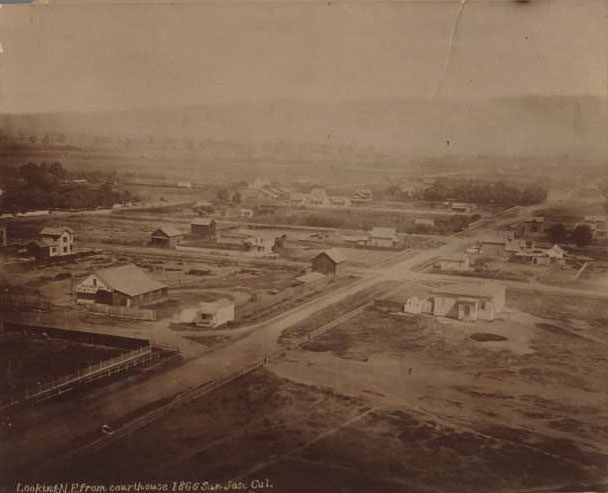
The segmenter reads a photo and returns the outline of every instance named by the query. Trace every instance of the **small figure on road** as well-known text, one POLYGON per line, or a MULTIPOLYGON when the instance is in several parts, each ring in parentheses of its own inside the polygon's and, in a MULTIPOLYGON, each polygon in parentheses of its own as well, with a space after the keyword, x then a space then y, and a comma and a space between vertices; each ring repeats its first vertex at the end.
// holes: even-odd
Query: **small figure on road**
POLYGON ((413 371, 411 367, 408 369, 408 373, 411 377, 412 374, 412 370, 413 371))

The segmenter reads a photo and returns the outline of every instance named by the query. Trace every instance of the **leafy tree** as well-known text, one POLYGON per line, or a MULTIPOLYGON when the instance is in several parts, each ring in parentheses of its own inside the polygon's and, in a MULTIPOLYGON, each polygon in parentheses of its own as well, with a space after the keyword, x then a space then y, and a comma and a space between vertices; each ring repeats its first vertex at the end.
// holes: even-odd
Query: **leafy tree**
POLYGON ((591 244, 593 238, 593 234, 592 230, 589 225, 583 224, 577 226, 574 231, 572 236, 574 241, 578 247, 582 247, 591 244))
POLYGON ((60 162, 55 162, 50 165, 48 172, 60 179, 63 180, 66 178, 66 170, 65 170, 60 162))
POLYGON ((565 241, 567 236, 567 231, 565 226, 561 222, 553 225, 548 229, 548 233, 550 240, 554 243, 561 243, 565 241))

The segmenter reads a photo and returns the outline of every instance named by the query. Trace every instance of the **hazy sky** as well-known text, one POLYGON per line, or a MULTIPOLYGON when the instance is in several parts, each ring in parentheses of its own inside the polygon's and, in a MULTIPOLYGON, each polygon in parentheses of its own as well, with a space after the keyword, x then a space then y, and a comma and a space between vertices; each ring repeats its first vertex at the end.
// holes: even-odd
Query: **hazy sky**
POLYGON ((607 95, 608 82, 608 0, 532 0, 527 2, 504 0, 468 0, 460 17, 446 76, 442 76, 460 0, 398 2, 314 2, 138 3, 55 3, 31 6, 5 6, 0 9, 0 39, 5 53, 0 54, 0 112, 29 112, 63 110, 99 110, 147 106, 165 106, 267 99, 370 99, 451 97, 470 98, 538 94, 563 95, 607 95))

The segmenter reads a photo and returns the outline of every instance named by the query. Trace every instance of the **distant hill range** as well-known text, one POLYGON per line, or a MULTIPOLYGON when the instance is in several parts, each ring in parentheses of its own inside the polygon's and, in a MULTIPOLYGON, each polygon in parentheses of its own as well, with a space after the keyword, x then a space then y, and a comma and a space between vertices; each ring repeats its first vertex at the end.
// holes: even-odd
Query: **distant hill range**
POLYGON ((149 142, 168 141, 196 143, 209 139, 245 143, 283 143, 288 145, 309 144, 374 149, 380 152, 397 152, 411 157, 457 155, 461 156, 492 155, 509 157, 526 156, 569 156, 576 160, 594 160, 606 158, 608 154, 608 104, 606 99, 591 97, 523 97, 482 100, 434 101, 427 100, 385 101, 272 101, 253 103, 212 104, 179 108, 140 109, 91 113, 65 112, 34 114, 0 114, 0 127, 5 135, 34 134, 41 138, 47 133, 96 137, 130 138, 149 142))

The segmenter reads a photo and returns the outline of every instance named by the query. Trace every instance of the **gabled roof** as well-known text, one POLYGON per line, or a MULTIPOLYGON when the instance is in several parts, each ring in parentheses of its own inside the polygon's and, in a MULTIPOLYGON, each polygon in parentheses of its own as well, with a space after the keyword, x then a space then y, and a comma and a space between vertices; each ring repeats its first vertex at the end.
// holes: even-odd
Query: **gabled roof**
POLYGON ((169 238, 178 236, 182 236, 183 234, 174 227, 172 226, 162 226, 156 230, 151 234, 154 235, 158 232, 160 232, 169 238))
POLYGON ((216 221, 212 218, 194 218, 191 223, 191 225, 209 226, 216 221))
POLYGON ((48 248, 56 245, 56 243, 46 238, 42 238, 42 239, 30 241, 29 244, 34 244, 40 248, 48 248))
POLYGON ((144 271, 133 264, 127 264, 120 266, 107 268, 95 272, 95 275, 101 279, 104 283, 114 290, 130 296, 134 296, 168 287, 166 285, 149 277, 144 271))
POLYGON ((61 227, 45 227, 40 231, 40 235, 43 236, 60 236, 66 231, 73 235, 74 231, 70 228, 65 226, 61 227))
POLYGON ((317 257, 322 255, 326 255, 333 263, 337 264, 347 260, 345 256, 339 250, 335 249, 328 249, 330 250, 325 250, 318 254, 317 257))
POLYGON ((396 236, 396 229, 387 227, 373 227, 370 233, 370 237, 379 238, 383 238, 394 239, 396 236))
POLYGON ((432 294, 449 295, 461 298, 474 298, 491 299, 503 294, 505 290, 505 287, 499 284, 493 283, 457 283, 440 287, 432 290, 432 294))

